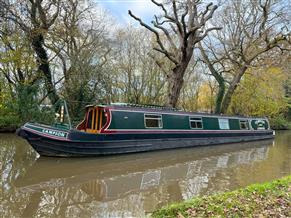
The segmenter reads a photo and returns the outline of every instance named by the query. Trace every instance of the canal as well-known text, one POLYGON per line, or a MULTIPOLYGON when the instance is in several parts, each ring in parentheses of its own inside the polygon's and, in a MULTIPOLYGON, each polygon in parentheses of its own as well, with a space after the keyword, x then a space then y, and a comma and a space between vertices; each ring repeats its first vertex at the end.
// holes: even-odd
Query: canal
POLYGON ((248 143, 191 148, 117 156, 90 158, 56 158, 40 157, 31 148, 27 142, 13 134, 0 134, 0 217, 6 217, 142 217, 166 204, 192 198, 196 196, 232 190, 254 183, 259 183, 272 180, 283 176, 291 174, 291 131, 277 131, 275 140, 260 141, 248 143))

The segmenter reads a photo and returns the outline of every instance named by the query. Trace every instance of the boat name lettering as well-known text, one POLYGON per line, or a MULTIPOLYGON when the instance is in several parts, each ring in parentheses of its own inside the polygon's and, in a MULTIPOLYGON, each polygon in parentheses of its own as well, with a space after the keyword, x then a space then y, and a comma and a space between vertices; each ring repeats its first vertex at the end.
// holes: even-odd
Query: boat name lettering
POLYGON ((43 129, 42 132, 47 134, 61 137, 65 137, 66 135, 66 133, 64 132, 56 131, 47 129, 43 129))

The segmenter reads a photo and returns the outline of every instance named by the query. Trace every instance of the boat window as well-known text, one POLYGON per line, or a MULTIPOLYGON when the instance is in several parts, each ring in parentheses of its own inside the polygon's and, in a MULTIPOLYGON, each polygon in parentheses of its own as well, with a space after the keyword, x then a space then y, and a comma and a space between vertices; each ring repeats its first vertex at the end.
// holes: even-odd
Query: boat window
POLYGON ((151 114, 145 114, 144 117, 145 123, 145 127, 148 128, 162 128, 162 117, 161 115, 151 114))
POLYGON ((203 125, 202 118, 196 117, 189 117, 190 124, 190 128, 193 129, 202 129, 203 127, 203 125))
POLYGON ((219 123, 219 128, 224 130, 229 129, 230 129, 229 124, 229 120, 227 119, 218 119, 219 123))
POLYGON ((247 120, 240 120, 240 129, 249 129, 249 124, 247 120))
POLYGON ((256 121, 257 127, 258 130, 265 129, 265 121, 263 120, 258 120, 256 121))

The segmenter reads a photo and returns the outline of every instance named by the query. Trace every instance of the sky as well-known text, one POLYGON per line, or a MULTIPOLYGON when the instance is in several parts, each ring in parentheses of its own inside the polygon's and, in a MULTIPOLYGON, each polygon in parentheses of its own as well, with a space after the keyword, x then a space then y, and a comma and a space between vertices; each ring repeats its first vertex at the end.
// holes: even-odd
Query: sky
POLYGON ((128 15, 128 10, 131 10, 133 14, 137 16, 138 17, 142 18, 142 20, 148 23, 152 20, 154 14, 158 14, 161 12, 160 9, 149 0, 95 0, 100 6, 107 10, 113 15, 117 22, 123 25, 130 23, 133 24, 138 22, 136 21, 128 15))

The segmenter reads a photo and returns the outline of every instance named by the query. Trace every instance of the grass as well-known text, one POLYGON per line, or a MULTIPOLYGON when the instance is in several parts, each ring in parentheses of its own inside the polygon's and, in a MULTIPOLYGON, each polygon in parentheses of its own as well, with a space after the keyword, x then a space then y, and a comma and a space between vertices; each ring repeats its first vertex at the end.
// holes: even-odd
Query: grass
POLYGON ((195 198, 191 200, 180 203, 173 204, 169 206, 160 209, 152 214, 152 217, 177 217, 181 218, 186 217, 291 217, 291 175, 271 182, 262 184, 255 184, 235 191, 195 198))

